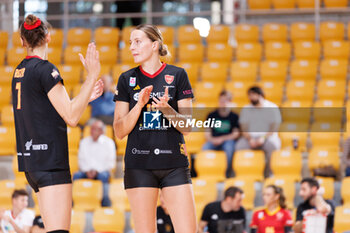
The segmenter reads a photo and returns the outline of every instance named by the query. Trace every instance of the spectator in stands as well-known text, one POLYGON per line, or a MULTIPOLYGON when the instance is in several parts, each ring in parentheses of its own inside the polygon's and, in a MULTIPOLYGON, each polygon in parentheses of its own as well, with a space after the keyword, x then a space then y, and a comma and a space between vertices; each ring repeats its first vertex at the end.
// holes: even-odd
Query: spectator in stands
MULTIPOLYGON (((318 181, 314 178, 305 178, 301 181, 301 185, 299 195, 303 198, 304 202, 299 205, 297 209, 296 218, 296 222, 294 228, 295 233, 301 233, 302 231, 303 225, 308 225, 308 221, 307 217, 311 215, 314 219, 318 217, 318 225, 322 226, 322 224, 326 225, 326 233, 333 233, 334 218, 334 214, 335 208, 333 203, 328 200, 324 200, 322 196, 324 189, 320 187, 318 181)), ((321 230, 324 231, 324 229, 321 230)))
POLYGON ((209 232, 210 233, 233 232, 244 232, 245 225, 246 221, 246 217, 245 210, 242 206, 243 192, 242 190, 236 187, 229 187, 225 192, 224 196, 224 200, 220 201, 213 202, 206 205, 202 214, 198 229, 199 229, 199 233, 209 232))
POLYGON ((160 197, 160 206, 157 207, 157 227, 158 233, 174 233, 174 230, 172 222, 167 209, 165 205, 165 203, 161 193, 160 194, 159 199, 160 197))
POLYGON ((4 211, 0 209, 0 219, 1 229, 3 233, 14 233, 12 232, 21 233, 29 233, 35 216, 33 212, 27 209, 28 205, 28 193, 23 189, 15 190, 12 195, 12 209, 4 211))
POLYGON ((293 221, 290 212, 286 209, 287 207, 285 202, 286 198, 285 197, 282 189, 274 185, 269 185, 264 188, 263 193, 263 198, 265 206, 264 208, 258 210, 253 213, 252 221, 250 225, 251 230, 250 233, 266 233, 270 232, 279 233, 288 233, 292 232, 293 221))
POLYGON ((231 111, 229 105, 231 101, 232 97, 230 92, 224 90, 220 93, 219 98, 219 108, 209 114, 208 118, 214 119, 222 123, 220 128, 212 128, 211 131, 206 132, 205 135, 207 142, 203 145, 203 150, 224 150, 226 154, 227 158, 227 162, 226 177, 233 176, 232 164, 233 156, 235 149, 235 141, 240 135, 238 119, 238 115, 231 111))
MULTIPOLYGON (((144 0, 136 0, 132 1, 131 0, 127 1, 116 1, 117 9, 116 13, 139 13, 142 11, 142 7, 144 0)), ((123 18, 117 18, 116 21, 116 25, 121 31, 122 29, 125 21, 125 17, 121 17, 123 18)), ((132 25, 135 26, 136 26, 142 23, 142 17, 133 17, 135 18, 131 18, 132 25)))
POLYGON ((277 134, 281 120, 281 115, 277 105, 265 99, 264 91, 258 86, 253 86, 248 90, 248 94, 251 104, 245 106, 242 110, 239 119, 240 126, 243 136, 238 141, 236 145, 236 150, 243 150, 247 149, 258 150, 264 150, 266 162, 265 173, 264 171, 265 177, 269 177, 271 175, 270 162, 270 158, 273 151, 281 148, 281 141, 277 134))
POLYGON ((38 216, 36 216, 33 222, 33 225, 31 229, 31 233, 46 233, 43 221, 40 215, 38 216))
POLYGON ((112 125, 113 123, 115 104, 113 101, 114 93, 111 91, 114 89, 113 84, 113 80, 111 76, 109 75, 104 75, 100 78, 103 80, 104 86, 104 91, 102 95, 98 98, 90 103, 90 104, 92 108, 91 116, 92 118, 96 118, 102 120, 105 124, 112 125))
POLYGON ((350 176, 350 137, 348 138, 347 138, 344 144, 343 152, 342 163, 344 165, 345 171, 345 176, 350 176))
POLYGON ((113 140, 104 135, 105 129, 104 123, 100 120, 93 120, 91 124, 91 136, 85 138, 81 140, 79 148, 78 158, 79 164, 79 171, 74 174, 73 180, 85 178, 90 179, 94 179, 99 180, 103 182, 103 189, 104 193, 103 195, 102 206, 110 206, 110 200, 108 196, 108 185, 112 170, 116 165, 116 150, 115 145, 113 140))

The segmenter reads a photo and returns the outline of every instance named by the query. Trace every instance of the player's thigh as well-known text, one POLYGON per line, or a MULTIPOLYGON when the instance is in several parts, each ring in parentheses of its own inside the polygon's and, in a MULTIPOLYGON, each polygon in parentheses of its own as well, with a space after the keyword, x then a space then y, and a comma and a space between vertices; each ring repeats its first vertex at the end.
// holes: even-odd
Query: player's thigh
POLYGON ((175 232, 188 233, 197 233, 197 226, 195 209, 193 192, 191 184, 184 184, 182 185, 164 187, 161 191, 167 208, 171 217, 172 222, 175 230, 175 232))
POLYGON ((158 196, 158 188, 146 187, 147 188, 141 187, 139 188, 134 188, 126 189, 126 191, 130 204, 132 215, 133 222, 135 227, 135 233, 156 233, 156 211, 158 196))

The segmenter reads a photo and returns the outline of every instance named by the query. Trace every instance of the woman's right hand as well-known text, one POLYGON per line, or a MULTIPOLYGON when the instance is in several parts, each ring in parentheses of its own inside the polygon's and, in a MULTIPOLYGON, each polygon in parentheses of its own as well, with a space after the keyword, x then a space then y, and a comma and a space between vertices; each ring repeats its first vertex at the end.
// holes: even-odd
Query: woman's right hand
POLYGON ((140 91, 138 100, 138 104, 142 105, 140 106, 142 107, 149 102, 151 92, 153 89, 153 87, 154 86, 150 85, 144 88, 140 91))
POLYGON ((96 46, 94 43, 90 43, 88 46, 85 58, 84 58, 82 54, 79 53, 79 56, 81 61, 87 72, 87 77, 90 78, 97 80, 99 76, 101 67, 99 57, 99 53, 97 49, 96 51, 96 46))

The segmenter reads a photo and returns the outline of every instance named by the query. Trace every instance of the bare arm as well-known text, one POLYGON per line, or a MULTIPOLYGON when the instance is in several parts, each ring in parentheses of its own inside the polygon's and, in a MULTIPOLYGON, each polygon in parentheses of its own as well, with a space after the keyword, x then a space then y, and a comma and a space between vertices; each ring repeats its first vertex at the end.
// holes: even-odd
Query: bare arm
POLYGON ((199 223, 198 229, 198 233, 205 233, 204 230, 204 229, 207 225, 208 223, 205 221, 201 220, 199 223))
POLYGON ((317 209, 317 211, 323 214, 327 214, 326 215, 330 214, 332 210, 330 205, 326 202, 325 201, 322 196, 318 194, 318 195, 315 196, 315 205, 317 209))
POLYGON ((293 229, 295 233, 301 233, 302 231, 302 221, 297 221, 294 225, 293 229))

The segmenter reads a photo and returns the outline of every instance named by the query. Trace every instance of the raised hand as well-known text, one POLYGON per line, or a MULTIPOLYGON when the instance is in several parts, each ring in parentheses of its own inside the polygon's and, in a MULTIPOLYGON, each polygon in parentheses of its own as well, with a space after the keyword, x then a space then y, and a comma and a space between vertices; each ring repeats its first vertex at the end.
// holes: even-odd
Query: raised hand
POLYGON ((84 59, 83 55, 79 53, 79 56, 82 63, 87 72, 87 77, 96 80, 98 79, 101 67, 100 64, 99 56, 99 52, 96 50, 96 46, 94 43, 90 43, 88 46, 88 47, 85 58, 84 59))
POLYGON ((138 102, 142 107, 146 104, 147 104, 150 98, 151 91, 153 90, 153 86, 151 85, 148 86, 142 89, 140 93, 139 94, 138 102))
POLYGON ((102 95, 104 87, 104 84, 102 80, 101 79, 96 82, 90 98, 89 101, 90 102, 96 99, 102 95))
POLYGON ((169 106, 168 102, 170 98, 169 99, 168 88, 167 86, 165 89, 165 92, 163 96, 159 98, 159 101, 157 98, 153 97, 152 107, 157 108, 155 109, 161 110, 165 108, 169 107, 169 106))

